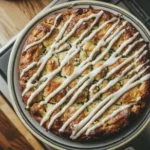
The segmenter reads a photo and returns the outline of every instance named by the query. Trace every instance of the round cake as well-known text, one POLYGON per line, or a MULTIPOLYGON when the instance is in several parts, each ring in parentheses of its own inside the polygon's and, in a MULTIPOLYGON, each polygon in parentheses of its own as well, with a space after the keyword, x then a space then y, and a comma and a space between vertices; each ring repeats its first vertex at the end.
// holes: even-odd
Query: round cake
POLYGON ((46 17, 34 27, 27 37, 24 44, 20 58, 19 67, 19 78, 23 101, 27 110, 34 119, 42 126, 52 133, 67 139, 85 141, 90 140, 101 139, 119 132, 128 125, 133 124, 133 120, 136 120, 145 108, 148 101, 150 86, 149 51, 148 45, 134 26, 129 22, 125 20, 123 16, 114 14, 105 10, 97 10, 90 7, 88 8, 81 8, 75 9, 69 8, 58 13, 52 14, 46 17))

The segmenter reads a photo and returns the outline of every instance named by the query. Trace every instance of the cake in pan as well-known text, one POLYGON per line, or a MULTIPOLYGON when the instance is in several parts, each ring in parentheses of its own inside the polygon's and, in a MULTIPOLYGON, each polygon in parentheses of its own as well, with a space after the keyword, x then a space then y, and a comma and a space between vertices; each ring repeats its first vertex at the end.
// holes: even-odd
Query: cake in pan
POLYGON ((87 8, 69 9, 50 15, 36 25, 27 37, 21 54, 19 66, 19 76, 22 98, 26 108, 34 119, 38 121, 41 126, 45 127, 47 131, 62 137, 72 140, 79 140, 83 141, 99 139, 115 134, 128 125, 132 124, 135 119, 140 115, 148 102, 150 86, 149 51, 148 45, 134 26, 120 15, 116 15, 110 12, 103 10, 98 10, 91 7, 87 8))

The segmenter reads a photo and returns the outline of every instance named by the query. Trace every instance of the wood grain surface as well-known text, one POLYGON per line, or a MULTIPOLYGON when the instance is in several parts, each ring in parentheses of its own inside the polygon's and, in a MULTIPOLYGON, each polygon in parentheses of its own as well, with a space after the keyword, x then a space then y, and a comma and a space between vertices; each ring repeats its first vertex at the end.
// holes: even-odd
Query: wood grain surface
POLYGON ((49 4, 51 0, 0 0, 0 47, 5 44, 6 44, 6 42, 18 33, 31 19, 47 5, 49 4))
POLYGON ((4 98, 0 95, 0 150, 44 150, 43 146, 42 146, 39 142, 25 127, 21 122, 9 105, 6 102, 4 98))

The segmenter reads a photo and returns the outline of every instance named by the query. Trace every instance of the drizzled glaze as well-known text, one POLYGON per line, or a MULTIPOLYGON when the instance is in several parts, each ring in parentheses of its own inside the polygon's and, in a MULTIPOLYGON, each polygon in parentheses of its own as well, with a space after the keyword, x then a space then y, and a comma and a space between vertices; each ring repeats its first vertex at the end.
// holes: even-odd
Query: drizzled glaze
MULTIPOLYGON (((119 76, 110 82, 109 83, 105 88, 101 90, 97 93, 86 103, 75 113, 74 113, 72 117, 68 119, 66 123, 64 124, 60 130, 60 131, 64 131, 68 124, 78 116, 83 110, 97 98, 101 95, 99 94, 101 94, 106 91, 110 88, 122 78, 120 77, 123 77, 128 71, 128 70, 132 68, 133 64, 129 65, 122 73, 123 74, 119 76)), ((114 73, 114 69, 116 71, 122 67, 124 63, 125 66, 125 63, 124 62, 122 63, 117 67, 111 70, 106 77, 106 79, 114 73)), ((138 51, 140 52, 134 53, 136 54, 132 57, 130 58, 133 58, 137 56, 143 49, 144 51, 144 47, 142 48, 140 48, 142 49, 138 51)), ((99 110, 99 107, 97 107, 97 109, 95 109, 94 108, 93 114, 97 112, 97 110, 98 108, 99 110)), ((90 115, 89 115, 87 120, 91 119, 90 118, 90 115)), ((103 79, 99 81, 101 81, 101 83, 105 80, 103 79)), ((103 99, 102 105, 105 101, 103 99)), ((108 99, 107 98, 106 103, 109 99, 109 96, 108 99)), ((129 59, 128 61, 131 60, 133 59, 129 59)), ((82 122, 81 120, 80 124, 82 122)), ((100 105, 101 107, 101 102, 100 105)), ((86 123, 85 121, 84 124, 86 123)))
MULTIPOLYGON (((96 124, 92 127, 86 131, 86 135, 88 135, 90 132, 98 127, 99 127, 104 124, 104 123, 110 119, 111 119, 117 115, 117 114, 126 109, 134 105, 135 104, 137 103, 130 103, 132 104, 128 104, 124 105, 117 109, 111 114, 104 118, 98 123, 96 124)), ((142 97, 138 97, 136 101, 138 102, 141 98, 142 97)))
MULTIPOLYGON (((22 94, 23 97, 30 89, 39 85, 36 90, 32 93, 27 101, 27 105, 26 108, 29 108, 35 96, 39 94, 46 86, 62 69, 74 56, 80 52, 82 47, 85 43, 89 41, 101 30, 110 23, 114 23, 112 25, 98 42, 88 57, 83 61, 75 68, 73 73, 65 79, 65 80, 56 90, 51 93, 43 100, 39 103, 39 107, 43 105, 48 103, 50 99, 57 95, 60 91, 68 86, 68 84, 78 77, 90 66, 95 65, 98 61, 102 60, 111 49, 115 43, 122 35, 125 31, 124 27, 128 23, 125 21, 120 24, 120 18, 114 17, 100 25, 95 29, 93 29, 96 24, 103 14, 105 12, 101 11, 96 14, 92 14, 87 17, 80 19, 74 26, 70 32, 66 33, 67 28, 70 23, 75 16, 73 15, 68 19, 61 29, 56 37, 54 42, 49 48, 47 54, 42 57, 38 62, 33 62, 23 69, 19 76, 21 77, 29 70, 35 66, 38 66, 38 69, 28 81, 25 89, 22 94), (41 78, 34 85, 33 82, 40 74, 44 68, 47 62, 53 55, 62 52, 67 48, 69 49, 66 54, 65 58, 61 61, 60 66, 52 72, 45 75, 41 78), (82 33, 77 40, 72 43, 65 43, 83 23, 91 19, 94 18, 93 22, 82 33), (105 46, 107 48, 101 53, 101 47, 105 46), (116 28, 119 24, 119 26, 116 30, 116 28)), ((122 111, 136 104, 136 103, 127 104, 122 106, 114 111, 113 113, 108 115, 99 122, 91 126, 93 122, 103 115, 107 110, 110 107, 124 94, 129 90, 147 80, 150 78, 150 74, 145 74, 149 68, 149 66, 142 68, 149 63, 149 60, 142 64, 134 68, 135 64, 139 61, 147 54, 148 50, 145 50, 146 46, 147 45, 143 45, 140 49, 130 56, 116 67, 109 71, 104 78, 103 78, 89 88, 90 95, 92 95, 94 89, 103 83, 107 79, 117 71, 124 67, 125 67, 121 74, 116 77, 109 82, 105 87, 101 89, 78 109, 63 125, 59 130, 60 132, 64 132, 67 126, 74 120, 92 103, 104 93, 112 87, 122 79, 127 73, 130 74, 136 72, 128 82, 122 87, 114 93, 109 95, 102 101, 82 120, 77 124, 72 127, 72 133, 70 138, 75 139, 81 136, 85 132, 86 135, 89 135, 91 131, 102 125, 107 121, 115 116, 122 111), (136 59, 136 61, 132 60, 136 59), (127 66, 125 65, 130 64, 127 66)), ((51 118, 48 124, 48 129, 50 129, 56 119, 60 117, 76 100, 83 90, 89 86, 94 80, 97 75, 102 72, 105 68, 110 66, 114 64, 121 58, 130 54, 135 46, 139 43, 143 41, 143 39, 136 39, 140 33, 137 32, 131 37, 124 41, 112 55, 100 66, 89 73, 80 78, 77 84, 58 102, 46 112, 40 123, 42 125, 51 117, 51 118), (70 99, 68 103, 58 112, 52 117, 51 116, 54 111, 67 101, 67 100, 74 92, 74 95, 70 99), (126 48, 127 44, 129 46, 126 48)), ((56 25, 58 20, 63 14, 58 14, 54 22, 54 24, 46 35, 38 41, 32 43, 26 46, 23 52, 28 50, 32 47, 43 42, 47 37, 49 37, 56 27, 56 25)), ((140 97, 136 100, 139 101, 140 97)))
MULTIPOLYGON (((61 85, 57 90, 50 95, 48 97, 45 101, 45 102, 43 101, 39 104, 46 104, 49 100, 51 98, 55 95, 67 85, 68 85, 68 82, 72 81, 72 78, 76 78, 75 74, 76 75, 78 75, 82 73, 91 63, 85 64, 92 59, 92 57, 102 45, 103 44, 98 44, 92 52, 89 57, 89 58, 84 61, 76 68, 74 73, 70 76, 68 80, 61 85)), ((84 78, 87 79, 90 77, 93 77, 87 81, 85 81, 90 83, 99 72, 99 71, 103 69, 105 67, 101 68, 101 67, 97 69, 97 73, 94 75, 92 74, 96 71, 94 71, 87 75, 83 78, 83 81, 79 82, 78 83, 71 91, 71 93, 69 90, 69 92, 61 101, 56 104, 54 108, 49 111, 42 120, 41 123, 41 125, 48 119, 55 109, 59 107, 63 102, 65 102, 66 99, 84 82, 84 78)), ((82 90, 80 90, 75 96, 72 101, 71 99, 70 102, 66 108, 67 108, 73 103, 76 98, 82 91, 82 90)), ((111 45, 119 38, 123 32, 121 32, 121 34, 117 35, 117 38, 113 39, 111 43, 110 43, 111 45)), ((102 43, 101 41, 104 41, 104 38, 98 43, 102 43)), ((86 82, 83 87, 83 89, 86 84, 88 85, 86 82)), ((109 50, 111 46, 109 46, 108 48, 109 50)), ((62 114, 61 111, 60 113, 62 114)), ((81 87, 79 88, 81 89, 81 87)))
MULTIPOLYGON (((57 117, 54 116, 55 119, 52 118, 52 119, 49 124, 48 127, 50 127, 53 123, 53 121, 57 118, 62 114, 63 114, 63 113, 66 109, 67 108, 72 104, 73 104, 73 103, 81 92, 84 91, 82 90, 86 88, 86 86, 87 86, 94 80, 95 76, 99 73, 106 67, 111 65, 117 61, 120 57, 115 58, 111 57, 102 65, 104 66, 101 66, 98 68, 90 72, 87 76, 89 78, 79 89, 70 100, 68 104, 64 107, 65 109, 60 111, 57 115, 57 117)), ((116 52, 117 55, 118 51, 120 51, 120 50, 119 48, 116 52)), ((108 46, 109 48, 110 50, 110 46, 108 46)), ((123 45, 121 48, 123 49, 123 45)), ((102 52, 102 56, 104 56, 103 54, 102 52)), ((124 44, 125 43, 121 44, 124 45, 124 44)), ((117 82, 118 81, 114 82, 117 83, 117 82)), ((90 101, 91 100, 87 101, 90 102, 90 101)), ((93 103, 93 98, 92 101, 93 103)), ((72 119, 71 117, 70 119, 72 119)), ((113 41, 114 43, 114 40, 113 41)), ((84 105, 83 106, 84 108, 84 105)))
POLYGON ((30 48, 36 45, 41 43, 42 42, 48 37, 49 37, 55 28, 58 20, 61 16, 61 14, 59 14, 56 18, 56 19, 53 26, 51 27, 50 32, 47 32, 47 33, 44 37, 39 40, 28 45, 27 45, 23 51, 26 51, 30 48))
MULTIPOLYGON (((72 31, 76 31, 76 30, 79 26, 80 25, 85 21, 86 21, 92 18, 93 17, 97 17, 99 18, 103 13, 103 11, 101 11, 101 12, 97 14, 93 14, 88 17, 89 18, 84 18, 80 20, 77 24, 72 30, 71 32, 66 35, 65 37, 60 40, 60 42, 54 42, 50 48, 49 52, 43 57, 45 58, 41 58, 43 61, 37 71, 29 80, 26 85, 26 88, 22 94, 23 97, 24 95, 24 94, 30 90, 34 85, 32 83, 35 79, 40 73, 43 69, 45 65, 48 60, 53 54, 54 48, 55 48, 59 47, 62 43, 61 41, 67 40, 74 32, 72 32, 72 31)), ((28 105, 30 104, 32 100, 47 84, 62 68, 69 60, 70 59, 76 54, 77 54, 77 51, 78 53, 80 49, 78 47, 78 52, 75 46, 73 45, 71 49, 70 51, 69 49, 68 55, 66 55, 66 56, 63 62, 62 62, 60 67, 51 74, 50 72, 50 75, 46 75, 43 77, 44 79, 47 78, 47 80, 34 92, 32 94, 27 102, 27 108, 29 107, 28 105), (70 57, 67 56, 69 56, 70 54, 70 57)), ((101 28, 97 29, 99 30, 96 30, 95 34, 90 35, 91 39, 101 28)), ((60 30, 66 30, 67 26, 65 24, 64 27, 60 30)), ((60 32, 56 38, 62 36, 61 31, 60 32)), ((107 23, 112 22, 110 21, 108 22, 107 23)), ((115 20, 111 20, 113 21, 115 20)), ((106 26, 106 22, 105 24, 106 26)), ((72 16, 71 17, 72 19, 72 16)))
POLYGON ((26 72, 32 68, 36 65, 37 65, 37 62, 33 62, 24 69, 22 71, 20 75, 21 78, 24 74, 26 72))

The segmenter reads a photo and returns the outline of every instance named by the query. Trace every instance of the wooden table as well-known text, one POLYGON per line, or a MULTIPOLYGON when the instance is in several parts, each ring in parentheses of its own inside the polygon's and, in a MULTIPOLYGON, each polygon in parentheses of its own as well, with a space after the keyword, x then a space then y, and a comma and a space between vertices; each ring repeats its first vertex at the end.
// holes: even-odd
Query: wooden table
MULTIPOLYGON (((1 47, 5 44, 23 28, 33 17, 47 5, 49 4, 51 0, 0 0, 0 47, 1 47)), ((21 122, 11 107, 6 101, 5 99, 2 95, 2 93, 0 93, 0 150, 43 150, 45 149, 43 145, 29 132, 21 122)))
POLYGON ((35 15, 39 12, 48 4, 49 4, 51 0, 0 0, 0 46, 4 45, 10 39, 20 31, 35 15))
POLYGON ((0 97, 0 150, 44 150, 44 148, 38 140, 26 129, 17 116, 13 110, 6 102, 3 96, 1 94, 0 97))

